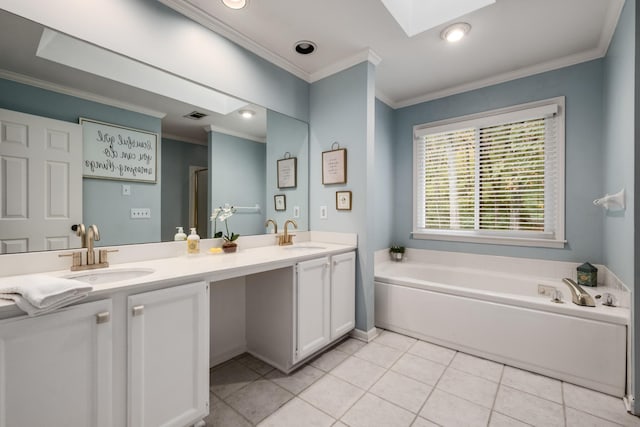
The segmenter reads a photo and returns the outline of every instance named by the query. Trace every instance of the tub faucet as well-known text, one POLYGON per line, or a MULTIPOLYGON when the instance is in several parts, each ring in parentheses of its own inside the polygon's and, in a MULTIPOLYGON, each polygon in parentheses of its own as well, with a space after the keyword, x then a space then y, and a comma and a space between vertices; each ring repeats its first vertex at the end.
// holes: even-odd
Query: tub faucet
POLYGON ((571 292, 572 296, 572 301, 574 304, 582 306, 595 307, 595 303, 591 295, 587 293, 584 289, 573 280, 568 278, 561 279, 569 288, 571 292))

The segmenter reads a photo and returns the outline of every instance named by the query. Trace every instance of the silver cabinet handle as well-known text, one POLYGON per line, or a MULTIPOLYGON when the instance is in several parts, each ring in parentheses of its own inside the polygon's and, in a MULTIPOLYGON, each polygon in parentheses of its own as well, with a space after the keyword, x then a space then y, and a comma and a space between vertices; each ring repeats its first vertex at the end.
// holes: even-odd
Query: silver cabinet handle
POLYGON ((110 321, 110 313, 108 312, 103 312, 96 314, 96 323, 99 324, 106 323, 110 321))
POLYGON ((132 309, 132 315, 134 316, 138 316, 144 314, 144 305, 137 305, 139 306, 134 306, 132 309))

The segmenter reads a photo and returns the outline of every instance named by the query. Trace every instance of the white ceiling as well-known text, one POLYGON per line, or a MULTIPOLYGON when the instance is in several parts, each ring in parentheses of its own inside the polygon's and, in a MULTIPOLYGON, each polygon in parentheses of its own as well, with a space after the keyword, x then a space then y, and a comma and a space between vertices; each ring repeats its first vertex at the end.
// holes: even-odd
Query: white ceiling
POLYGON ((396 108, 601 57, 605 55, 618 19, 624 0, 501 0, 448 22, 464 21, 473 25, 469 36, 457 44, 449 44, 440 39, 440 33, 447 22, 409 38, 384 6, 381 0, 249 0, 248 7, 234 11, 225 7, 220 0, 158 0, 309 82, 315 81, 369 58, 379 57, 381 61, 376 70, 376 96, 396 108), (318 45, 317 52, 303 57, 293 51, 293 46, 298 40, 311 40, 318 45))

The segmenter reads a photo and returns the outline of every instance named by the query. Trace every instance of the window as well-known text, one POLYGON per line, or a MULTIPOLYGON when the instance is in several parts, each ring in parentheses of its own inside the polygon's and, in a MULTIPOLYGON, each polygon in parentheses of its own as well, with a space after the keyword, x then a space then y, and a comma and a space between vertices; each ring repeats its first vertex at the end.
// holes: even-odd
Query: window
POLYGON ((564 247, 564 97, 414 127, 414 238, 507 244, 529 246, 564 247))

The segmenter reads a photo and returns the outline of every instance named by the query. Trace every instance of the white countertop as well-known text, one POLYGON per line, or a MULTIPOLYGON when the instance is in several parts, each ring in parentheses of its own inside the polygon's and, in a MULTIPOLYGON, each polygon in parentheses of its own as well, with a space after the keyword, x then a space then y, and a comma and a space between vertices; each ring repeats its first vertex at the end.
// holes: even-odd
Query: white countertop
MULTIPOLYGON (((68 269, 41 273, 58 277, 121 269, 152 269, 152 273, 136 278, 94 285, 93 291, 89 294, 88 300, 136 287, 147 288, 165 282, 185 282, 204 280, 213 282, 281 268, 291 267, 301 261, 348 252, 356 249, 356 245, 309 241, 289 246, 266 246, 242 249, 235 253, 222 253, 212 254, 206 251, 196 255, 187 255, 126 263, 119 263, 112 265, 106 269, 88 270, 72 272, 68 269)), ((12 301, 0 299, 0 313, 5 317, 10 317, 15 314, 23 314, 12 301)), ((6 279, 20 281, 20 275, 4 277, 6 279)))

